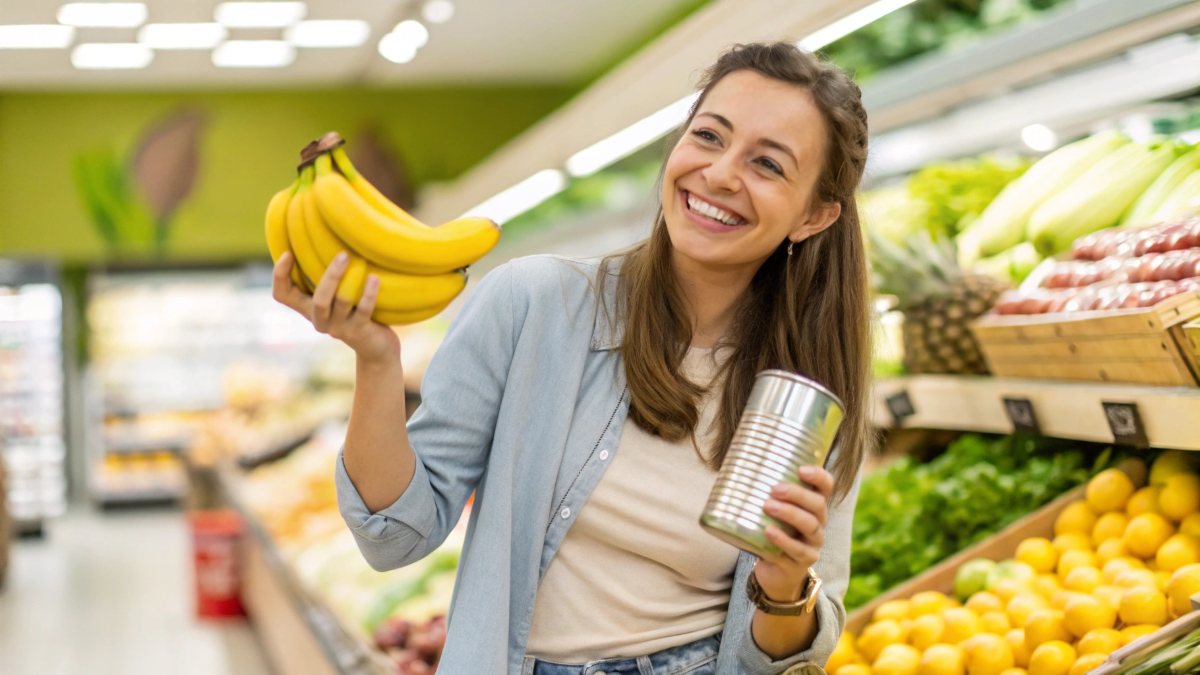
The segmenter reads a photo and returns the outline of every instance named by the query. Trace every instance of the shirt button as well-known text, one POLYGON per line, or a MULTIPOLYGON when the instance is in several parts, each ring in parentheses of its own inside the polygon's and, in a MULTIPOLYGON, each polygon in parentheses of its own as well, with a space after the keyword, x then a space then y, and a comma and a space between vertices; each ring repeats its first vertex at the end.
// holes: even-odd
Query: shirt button
POLYGON ((564 507, 560 513, 561 518, 566 519, 571 516, 571 509, 568 507, 564 507))
POLYGON ((602 450, 599 455, 599 457, 602 461, 607 460, 609 456, 609 452, 606 450, 602 450))

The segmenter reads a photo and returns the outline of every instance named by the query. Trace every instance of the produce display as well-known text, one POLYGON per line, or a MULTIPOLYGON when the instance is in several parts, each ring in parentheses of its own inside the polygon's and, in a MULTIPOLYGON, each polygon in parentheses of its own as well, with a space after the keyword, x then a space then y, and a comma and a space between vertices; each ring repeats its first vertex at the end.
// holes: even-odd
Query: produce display
POLYGON ((951 444, 940 456, 925 464, 907 456, 863 478, 854 518, 851 566, 853 571, 845 601, 847 609, 861 606, 898 583, 908 579, 1010 523, 1084 481, 1095 470, 1105 467, 1112 460, 1110 451, 1095 455, 1080 444, 1016 436, 992 438, 968 433, 951 444))
POLYGON ((1000 297, 1007 286, 991 277, 962 272, 945 238, 935 242, 927 232, 920 232, 901 244, 895 244, 871 233, 873 285, 878 292, 894 295, 905 318, 902 326, 904 367, 909 373, 986 374, 986 365, 978 344, 968 327, 969 322, 988 311, 1000 297))
MULTIPOLYGON (((1068 505, 1053 522, 1053 538, 1032 535, 1021 541, 1009 560, 971 560, 956 570, 953 593, 929 590, 880 604, 859 634, 844 633, 826 668, 832 675, 1001 675, 1081 675, 1102 664, 1112 652, 1154 632, 1172 619, 1190 612, 1190 600, 1200 589, 1200 454, 1173 451, 1164 453, 1154 461, 1147 480, 1145 465, 1136 459, 1102 471, 1089 480, 1084 498, 1068 505)), ((1192 659, 1195 636, 1188 636, 1171 648, 1163 650, 1142 675, 1198 672, 1192 659), (1173 664, 1167 654, 1179 656, 1173 664)))
POLYGON ((999 314, 1037 314, 1153 307, 1164 300, 1185 293, 1200 291, 1200 215, 1141 229, 1122 229, 1104 230, 1081 238, 1073 244, 1071 260, 1050 262, 1038 272, 1036 286, 1005 293, 996 303, 995 311, 999 314))
POLYGON ((351 258, 335 295, 345 303, 358 303, 368 275, 376 275, 380 283, 373 319, 381 323, 397 325, 420 322, 441 312, 466 286, 466 267, 491 250, 499 240, 500 228, 490 219, 475 217, 463 217, 433 228, 423 223, 386 198, 353 168, 337 133, 331 133, 305 147, 296 182, 272 196, 266 212, 266 239, 273 259, 277 261, 284 252, 291 251, 297 264, 293 268, 293 282, 311 291, 338 254, 346 251, 351 258))

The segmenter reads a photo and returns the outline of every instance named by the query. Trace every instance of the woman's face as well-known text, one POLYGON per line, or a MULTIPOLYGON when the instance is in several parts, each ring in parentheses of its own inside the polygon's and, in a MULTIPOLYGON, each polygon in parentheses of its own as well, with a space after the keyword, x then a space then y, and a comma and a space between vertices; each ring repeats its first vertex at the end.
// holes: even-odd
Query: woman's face
POLYGON ((742 267, 754 270, 788 239, 798 242, 825 229, 836 220, 841 207, 814 199, 814 189, 824 161, 826 126, 808 90, 746 69, 728 74, 712 88, 666 162, 661 199, 677 267, 731 270, 742 267))

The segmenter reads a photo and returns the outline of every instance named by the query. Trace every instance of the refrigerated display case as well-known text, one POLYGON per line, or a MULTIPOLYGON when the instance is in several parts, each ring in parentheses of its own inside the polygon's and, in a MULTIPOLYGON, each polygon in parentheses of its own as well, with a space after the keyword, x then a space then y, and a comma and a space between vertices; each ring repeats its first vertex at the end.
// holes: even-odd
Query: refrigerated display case
POLYGON ((52 264, 30 261, 0 260, 0 449, 7 471, 7 491, 8 511, 17 532, 40 532, 44 521, 62 513, 66 507, 65 375, 63 345, 63 297, 58 269, 52 264))

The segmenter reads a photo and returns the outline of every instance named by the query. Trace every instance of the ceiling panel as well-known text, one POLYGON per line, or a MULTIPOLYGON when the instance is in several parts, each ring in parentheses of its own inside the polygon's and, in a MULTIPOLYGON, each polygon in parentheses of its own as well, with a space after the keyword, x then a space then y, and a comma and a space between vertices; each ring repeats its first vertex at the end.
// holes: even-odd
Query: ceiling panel
MULTIPOLYGON (((696 4, 690 0, 457 0, 455 16, 447 23, 429 26, 431 39, 410 64, 392 64, 377 53, 378 40, 401 20, 420 17, 420 2, 414 0, 308 0, 308 19, 363 19, 372 26, 371 39, 359 48, 301 49, 293 65, 276 69, 229 69, 212 66, 210 51, 160 51, 149 68, 125 71, 81 71, 71 67, 69 50, 0 50, 0 89, 76 90, 97 88, 112 89, 262 88, 309 86, 383 85, 450 83, 570 83, 591 75, 682 8, 696 4)), ((150 22, 210 21, 218 0, 147 0, 150 22)), ((59 0, 0 0, 0 23, 54 23, 59 0)), ((136 40, 136 29, 78 29, 75 42, 127 42, 136 40)), ((279 39, 282 30, 231 30, 231 39, 279 39)))

